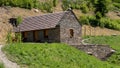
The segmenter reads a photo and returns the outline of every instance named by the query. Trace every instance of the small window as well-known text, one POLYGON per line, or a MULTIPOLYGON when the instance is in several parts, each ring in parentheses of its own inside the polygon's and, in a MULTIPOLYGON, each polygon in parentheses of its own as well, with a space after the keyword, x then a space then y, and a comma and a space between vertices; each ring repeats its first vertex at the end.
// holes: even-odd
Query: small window
POLYGON ((48 38, 48 30, 44 30, 44 38, 48 38))
POLYGON ((73 29, 70 29, 70 37, 71 39, 74 35, 74 33, 73 29))

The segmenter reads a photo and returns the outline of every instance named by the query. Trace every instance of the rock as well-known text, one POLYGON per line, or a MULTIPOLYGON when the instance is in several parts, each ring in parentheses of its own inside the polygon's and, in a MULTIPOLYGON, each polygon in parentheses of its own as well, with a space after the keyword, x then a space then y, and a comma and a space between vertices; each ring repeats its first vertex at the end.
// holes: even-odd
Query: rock
POLYGON ((35 12, 38 13, 40 11, 37 9, 31 9, 35 12))
POLYGON ((85 52, 90 55, 97 57, 99 59, 104 61, 105 60, 112 55, 115 51, 116 50, 114 50, 107 45, 95 45, 91 44, 93 45, 71 45, 73 46, 80 50, 84 51, 85 52))
POLYGON ((116 15, 120 17, 120 13, 119 13, 116 15))

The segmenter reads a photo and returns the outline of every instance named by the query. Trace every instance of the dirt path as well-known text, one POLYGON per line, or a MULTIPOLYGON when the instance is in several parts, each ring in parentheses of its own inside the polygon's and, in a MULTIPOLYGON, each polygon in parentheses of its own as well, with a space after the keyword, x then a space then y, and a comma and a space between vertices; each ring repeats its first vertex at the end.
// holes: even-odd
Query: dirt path
POLYGON ((3 46, 4 45, 0 45, 0 61, 2 61, 5 66, 5 68, 20 68, 17 64, 12 62, 8 60, 4 53, 3 53, 1 49, 3 46))

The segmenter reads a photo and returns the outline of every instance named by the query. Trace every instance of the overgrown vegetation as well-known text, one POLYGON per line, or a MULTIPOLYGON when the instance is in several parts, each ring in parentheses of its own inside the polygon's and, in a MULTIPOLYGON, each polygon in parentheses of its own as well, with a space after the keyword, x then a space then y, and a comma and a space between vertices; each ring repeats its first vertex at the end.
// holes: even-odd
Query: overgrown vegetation
POLYGON ((40 9, 43 11, 52 12, 53 11, 53 7, 56 7, 58 1, 56 0, 51 0, 43 2, 41 2, 38 0, 1 0, 0 2, 0 6, 6 6, 19 7, 29 9, 35 8, 40 9))
POLYGON ((15 43, 17 44, 13 44, 5 46, 3 50, 5 51, 10 60, 14 61, 15 62, 16 62, 22 66, 27 66, 29 68, 48 68, 46 67, 55 68, 119 68, 119 66, 115 66, 110 64, 106 62, 103 62, 89 55, 85 54, 85 53, 74 48, 70 46, 64 44, 60 44, 54 43, 50 44, 44 43, 46 44, 29 43, 23 43, 19 44, 15 43))
POLYGON ((11 31, 9 31, 6 38, 6 43, 12 43, 12 36, 11 31))
POLYGON ((21 16, 18 16, 16 20, 16 24, 17 23, 16 25, 20 25, 18 24, 22 23, 22 19, 23 20, 21 16))
POLYGON ((86 1, 82 0, 62 0, 62 4, 63 2, 62 6, 63 10, 67 10, 69 8, 76 9, 80 9, 84 12, 82 13, 87 13, 93 6, 89 1, 89 0, 86 1), (90 9, 88 8, 91 7, 90 9))
POLYGON ((95 36, 97 37, 93 36, 89 36, 85 38, 89 38, 90 39, 86 41, 87 43, 96 44, 107 44, 111 46, 116 52, 108 59, 108 62, 111 63, 118 65, 120 65, 120 42, 119 44, 120 40, 119 41, 120 37, 120 36, 95 36))
POLYGON ((95 26, 99 26, 103 28, 104 27, 117 30, 120 30, 120 20, 113 20, 107 17, 106 16, 106 12, 107 14, 110 10, 111 12, 113 8, 114 10, 117 6, 118 9, 120 9, 119 7, 120 3, 118 0, 63 0, 63 2, 62 0, 63 4, 62 6, 64 10, 66 10, 71 7, 73 9, 83 10, 81 11, 84 13, 88 13, 90 11, 94 12, 94 15, 92 16, 88 16, 82 15, 84 16, 80 17, 79 21, 80 19, 80 23, 84 24, 83 25, 85 24, 95 26))
POLYGON ((11 30, 10 32, 8 32, 6 39, 6 43, 10 44, 15 43, 21 43, 22 42, 21 33, 16 33, 14 34, 16 35, 12 34, 11 30))
POLYGON ((0 64, 0 68, 5 68, 3 64, 1 62, 0 64))
POLYGON ((120 30, 120 20, 114 20, 106 17, 102 17, 101 19, 98 20, 98 18, 97 20, 95 16, 81 16, 79 19, 81 24, 82 22, 83 26, 85 24, 93 26, 99 26, 103 28, 105 27, 106 28, 118 30, 120 30))

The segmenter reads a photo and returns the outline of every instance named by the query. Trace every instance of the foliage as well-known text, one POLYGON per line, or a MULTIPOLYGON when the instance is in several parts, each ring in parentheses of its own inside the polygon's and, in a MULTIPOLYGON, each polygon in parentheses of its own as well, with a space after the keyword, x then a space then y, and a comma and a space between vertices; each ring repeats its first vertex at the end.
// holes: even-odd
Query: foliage
MULTIPOLYGON (((99 11, 99 15, 103 16, 101 17, 105 16, 105 12, 106 14, 109 10, 109 6, 111 5, 111 0, 93 0, 93 2, 92 2, 95 8, 95 13, 98 13, 99 11)), ((101 19, 99 18, 95 17, 98 19, 101 19)))
POLYGON ((8 43, 12 43, 12 35, 11 31, 9 31, 6 38, 7 42, 8 43))
POLYGON ((56 7, 58 2, 58 0, 53 0, 53 6, 56 7))
POLYGON ((100 16, 98 12, 98 16, 102 18, 98 19, 97 20, 95 16, 82 16, 79 18, 80 24, 81 22, 83 26, 85 24, 88 25, 95 26, 99 26, 103 28, 104 27, 111 29, 120 30, 120 20, 115 20, 105 17, 101 17, 101 14, 100 16))
POLYGON ((80 22, 80 24, 81 22, 83 26, 85 24, 88 25, 93 25, 94 24, 95 26, 95 23, 94 23, 96 19, 94 16, 80 16, 79 20, 80 22))
POLYGON ((83 13, 86 13, 90 10, 89 7, 93 8, 92 7, 91 5, 90 7, 90 2, 89 2, 85 0, 86 1, 82 0, 62 0, 62 4, 63 2, 62 6, 63 10, 67 10, 68 8, 77 9, 81 9, 83 13))
POLYGON ((20 25, 18 24, 22 23, 22 17, 20 16, 18 16, 16 20, 17 21, 17 25, 20 25))
POLYGON ((120 65, 120 42, 119 44, 120 40, 119 41, 120 37, 120 36, 95 36, 97 37, 93 36, 89 36, 85 38, 89 38, 90 39, 86 41, 87 43, 96 44, 106 44, 110 45, 113 49, 115 49, 116 52, 108 59, 108 62, 111 63, 115 64, 120 65))
POLYGON ((114 20, 107 18, 102 18, 101 17, 100 22, 102 25, 104 27, 117 30, 120 30, 120 20, 114 20))
POLYGON ((39 9, 41 9, 44 13, 44 10, 48 12, 53 12, 53 8, 52 10, 53 7, 52 2, 48 1, 50 2, 43 2, 39 4, 39 9))
POLYGON ((56 4, 56 0, 53 2, 55 4, 52 4, 52 2, 51 1, 45 2, 40 2, 37 0, 0 0, 0 6, 8 6, 17 7, 29 9, 36 8, 47 11, 47 12, 51 12, 52 10, 53 5, 55 6, 56 4), (42 7, 42 8, 41 9, 41 7, 42 7))
POLYGON ((5 68, 3 64, 1 62, 0 64, 0 68, 5 68))
POLYGON ((15 43, 21 43, 22 41, 21 33, 15 33, 15 43))
POLYGON ((45 44, 40 43, 42 44, 36 43, 19 43, 21 44, 15 43, 17 44, 13 44, 5 46, 3 49, 7 54, 7 55, 9 58, 11 60, 18 63, 19 65, 23 66, 27 66, 27 68, 119 68, 119 66, 113 66, 113 65, 106 62, 103 62, 89 55, 88 55, 81 51, 77 50, 77 49, 67 45, 63 44, 54 43, 50 44, 44 43, 45 44))
POLYGON ((35 4, 39 2, 36 0, 1 0, 0 2, 0 6, 9 6, 18 7, 30 9, 34 8, 38 8, 34 5, 37 5, 35 4))
POLYGON ((21 37, 21 33, 15 33, 15 38, 13 37, 11 32, 8 32, 8 34, 6 38, 8 44, 17 43, 21 43, 22 39, 21 37))
POLYGON ((120 9, 120 3, 113 3, 113 4, 116 8, 120 9))

